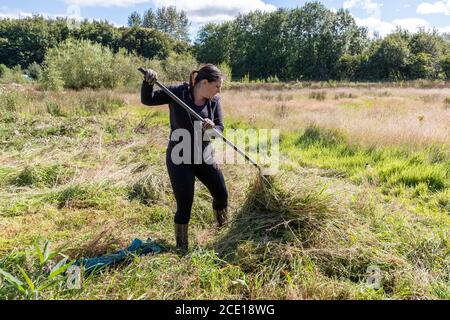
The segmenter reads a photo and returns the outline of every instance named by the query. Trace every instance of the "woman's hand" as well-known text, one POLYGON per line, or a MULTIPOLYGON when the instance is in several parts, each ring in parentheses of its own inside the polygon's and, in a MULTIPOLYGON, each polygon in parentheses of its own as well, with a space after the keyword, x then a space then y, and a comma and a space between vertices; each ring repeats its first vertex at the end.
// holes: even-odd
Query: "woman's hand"
POLYGON ((153 86, 158 79, 158 75, 154 70, 150 69, 144 69, 144 81, 146 81, 149 85, 153 86))
POLYGON ((214 129, 215 127, 215 123, 210 119, 205 119, 203 123, 203 130, 205 130, 205 131, 210 129, 214 129))

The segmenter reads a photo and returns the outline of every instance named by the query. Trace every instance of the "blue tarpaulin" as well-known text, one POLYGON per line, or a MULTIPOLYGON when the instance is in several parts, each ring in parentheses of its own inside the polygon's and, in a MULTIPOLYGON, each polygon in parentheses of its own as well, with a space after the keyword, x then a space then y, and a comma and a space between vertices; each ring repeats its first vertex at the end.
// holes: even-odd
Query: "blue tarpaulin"
POLYGON ((91 258, 85 258, 77 260, 74 264, 83 267, 84 271, 88 273, 97 270, 102 269, 106 267, 115 265, 126 261, 127 260, 132 259, 133 256, 138 255, 144 255, 152 253, 160 253, 164 248, 151 239, 146 240, 148 241, 143 241, 139 239, 134 239, 130 245, 126 248, 110 254, 104 256, 91 258))

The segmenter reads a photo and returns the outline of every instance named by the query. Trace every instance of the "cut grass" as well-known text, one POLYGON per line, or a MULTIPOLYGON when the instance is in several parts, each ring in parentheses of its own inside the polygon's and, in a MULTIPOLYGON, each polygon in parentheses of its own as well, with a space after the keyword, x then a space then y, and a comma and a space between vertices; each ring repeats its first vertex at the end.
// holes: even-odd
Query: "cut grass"
POLYGON ((55 165, 49 166, 37 165, 25 167, 19 174, 11 179, 10 183, 15 186, 20 187, 47 187, 51 188, 68 182, 73 175, 75 170, 65 165, 55 165))

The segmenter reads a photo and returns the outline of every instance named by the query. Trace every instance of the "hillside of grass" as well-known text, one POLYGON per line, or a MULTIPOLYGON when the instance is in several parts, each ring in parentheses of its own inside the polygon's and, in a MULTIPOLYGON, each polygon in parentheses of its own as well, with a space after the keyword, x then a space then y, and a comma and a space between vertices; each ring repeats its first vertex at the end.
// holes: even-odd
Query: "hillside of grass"
POLYGON ((270 188, 260 185, 253 166, 224 164, 223 169, 230 195, 230 221, 223 230, 216 229, 209 192, 198 182, 190 227, 190 250, 187 256, 179 256, 174 249, 173 215, 175 204, 165 166, 165 149, 169 132, 167 107, 148 108, 140 104, 138 91, 130 93, 109 90, 44 92, 27 85, 2 89, 0 105, 0 295, 2 299, 339 299, 449 299, 449 257, 450 167, 449 144, 444 117, 448 113, 443 90, 438 97, 429 92, 405 92, 400 89, 377 90, 371 103, 365 105, 366 88, 354 88, 317 94, 310 90, 280 90, 232 89, 223 93, 227 128, 281 128, 281 169, 270 188), (110 253, 127 246, 134 238, 153 239, 164 247, 163 253, 135 257, 122 265, 84 276, 81 289, 68 289, 65 273, 49 275, 46 271, 64 258, 68 261, 110 253), (383 123, 398 123, 397 112, 407 118, 425 114, 425 125, 436 130, 417 132, 423 139, 406 134, 397 139, 399 130, 408 133, 408 127, 389 127, 392 131, 368 125, 373 130, 359 136, 367 112, 384 114, 383 123), (379 286, 369 285, 374 267, 380 272, 379 286), (411 106, 410 100, 415 102, 412 111, 389 106, 411 106), (338 114, 337 109, 347 122, 332 122, 338 114))

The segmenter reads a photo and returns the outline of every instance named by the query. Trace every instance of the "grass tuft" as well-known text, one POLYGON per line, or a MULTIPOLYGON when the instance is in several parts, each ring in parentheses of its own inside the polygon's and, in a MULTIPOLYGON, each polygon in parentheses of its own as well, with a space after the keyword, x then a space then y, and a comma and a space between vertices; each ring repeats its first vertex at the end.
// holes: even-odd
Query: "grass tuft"
POLYGON ((164 190, 166 186, 160 176, 154 173, 147 173, 138 178, 132 185, 129 191, 128 196, 130 200, 136 199, 142 203, 148 206, 153 204, 163 196, 164 196, 164 190))
POLYGON ((54 187, 68 182, 75 172, 75 170, 65 165, 55 165, 49 166, 37 165, 25 167, 17 176, 11 179, 11 184, 20 187, 54 187))

